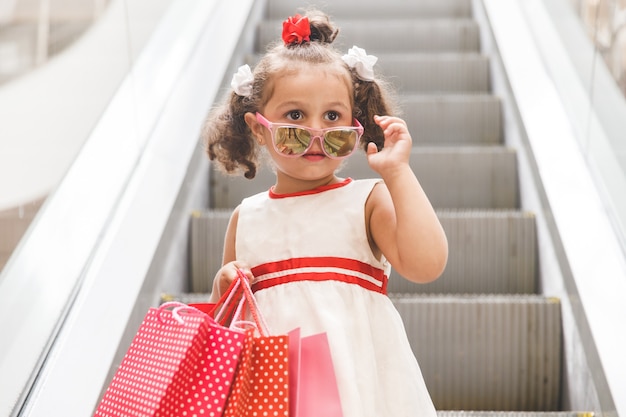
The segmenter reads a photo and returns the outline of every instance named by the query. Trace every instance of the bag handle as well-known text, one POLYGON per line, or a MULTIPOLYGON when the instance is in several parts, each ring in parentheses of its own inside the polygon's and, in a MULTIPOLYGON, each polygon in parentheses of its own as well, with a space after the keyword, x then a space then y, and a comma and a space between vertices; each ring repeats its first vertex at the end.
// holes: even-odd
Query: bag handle
POLYGON ((232 320, 234 313, 242 295, 242 291, 240 287, 240 281, 238 276, 238 278, 233 280, 225 293, 220 298, 214 306, 210 313, 214 317, 216 321, 222 325, 227 326, 230 318, 232 320))
POLYGON ((158 309, 158 318, 161 323, 164 323, 162 316, 163 311, 167 310, 171 312, 174 319, 180 324, 184 324, 184 320, 181 316, 180 312, 184 312, 208 317, 212 321, 214 320, 210 316, 198 309, 194 307, 180 302, 174 301, 169 301, 171 302, 166 302, 160 305, 158 309), (169 310, 170 306, 173 309, 169 310))
POLYGON ((258 330, 261 336, 265 337, 269 335, 269 332, 267 324, 261 313, 253 293, 249 282, 242 269, 237 269, 238 277, 237 281, 239 281, 241 289, 243 293, 243 297, 241 300, 233 317, 233 324, 236 322, 245 322, 243 319, 243 313, 246 304, 249 309, 258 330))

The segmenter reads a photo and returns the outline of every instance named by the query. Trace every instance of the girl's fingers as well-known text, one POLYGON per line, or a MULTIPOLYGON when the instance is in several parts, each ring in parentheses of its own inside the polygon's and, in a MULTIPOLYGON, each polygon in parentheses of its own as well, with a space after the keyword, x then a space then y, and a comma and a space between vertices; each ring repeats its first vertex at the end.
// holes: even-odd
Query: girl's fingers
POLYGON ((367 155, 370 155, 378 153, 378 150, 376 144, 373 142, 369 142, 367 146, 367 152, 366 150, 367 155))
POLYGON ((240 270, 249 281, 252 285, 255 282, 255 278, 252 273, 250 269, 246 268, 239 268, 240 270))
POLYGON ((236 279, 238 276, 238 270, 242 272, 248 279, 250 283, 253 283, 255 278, 252 273, 250 268, 245 263, 238 261, 234 261, 232 264, 233 267, 232 272, 232 280, 236 279))
POLYGON ((405 121, 397 117, 385 116, 375 116, 374 119, 375 121, 383 131, 383 132, 386 137, 391 135, 395 133, 401 133, 408 132, 407 125, 405 121))
POLYGON ((384 130, 386 126, 388 123, 388 117, 386 116, 374 116, 374 120, 376 124, 377 124, 384 130))
POLYGON ((374 120, 379 126, 383 127, 383 125, 387 125, 391 123, 397 122, 402 124, 406 127, 406 122, 402 119, 398 117, 392 116, 374 116, 374 120))

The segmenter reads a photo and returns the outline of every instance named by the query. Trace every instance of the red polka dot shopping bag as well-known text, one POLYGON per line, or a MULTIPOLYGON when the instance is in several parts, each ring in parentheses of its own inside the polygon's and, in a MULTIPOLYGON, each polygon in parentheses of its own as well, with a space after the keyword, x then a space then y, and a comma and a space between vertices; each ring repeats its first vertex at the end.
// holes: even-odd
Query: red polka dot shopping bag
POLYGON ((220 325, 208 315, 185 304, 173 302, 149 310, 104 395, 95 413, 95 417, 171 417, 176 416, 197 417, 201 416, 214 417, 223 415, 225 405, 246 338, 245 332, 220 325))

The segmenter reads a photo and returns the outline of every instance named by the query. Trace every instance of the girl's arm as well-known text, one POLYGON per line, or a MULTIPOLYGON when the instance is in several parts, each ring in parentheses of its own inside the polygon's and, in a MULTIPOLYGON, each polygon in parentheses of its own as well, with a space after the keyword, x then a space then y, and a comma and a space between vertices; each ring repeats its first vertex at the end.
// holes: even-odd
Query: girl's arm
POLYGON ((369 230, 374 247, 382 252, 398 273, 410 281, 422 283, 433 281, 441 275, 447 262, 448 248, 446 236, 432 206, 409 165, 409 159, 412 147, 412 140, 405 123, 402 119, 386 116, 376 116, 375 121, 383 129, 385 137, 384 148, 378 153, 374 144, 368 146, 367 156, 369 164, 384 179, 384 185, 375 186, 366 206, 369 230))
POLYGON ((217 303, 223 293, 225 293, 229 286, 238 277, 237 269, 241 269, 252 282, 253 277, 251 272, 245 264, 236 260, 236 236, 239 206, 233 212, 229 221, 226 232, 225 237, 223 255, 222 266, 217 272, 213 282, 213 289, 208 303, 217 303))

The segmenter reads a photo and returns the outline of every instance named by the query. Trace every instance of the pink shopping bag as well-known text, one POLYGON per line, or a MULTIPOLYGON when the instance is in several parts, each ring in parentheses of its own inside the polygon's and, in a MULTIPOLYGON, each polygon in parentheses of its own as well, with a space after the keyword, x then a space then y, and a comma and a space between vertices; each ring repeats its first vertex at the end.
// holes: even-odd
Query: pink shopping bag
POLYGON ((301 337, 299 328, 289 332, 289 360, 290 416, 299 417, 342 417, 343 415, 327 334, 322 333, 301 337))
POLYGON ((221 326, 208 315, 196 309, 180 303, 166 303, 160 307, 149 310, 104 395, 95 413, 95 417, 189 416, 222 416, 240 356, 245 336, 243 332, 221 326))

